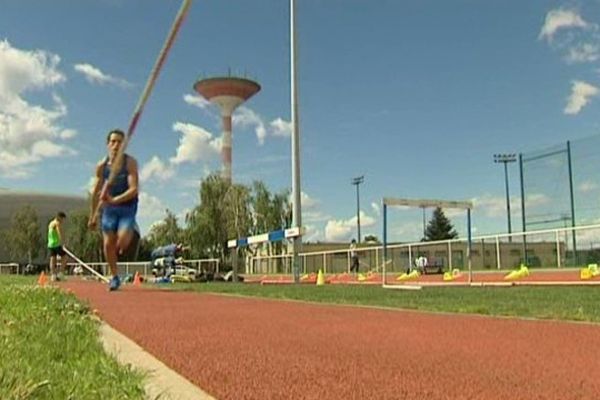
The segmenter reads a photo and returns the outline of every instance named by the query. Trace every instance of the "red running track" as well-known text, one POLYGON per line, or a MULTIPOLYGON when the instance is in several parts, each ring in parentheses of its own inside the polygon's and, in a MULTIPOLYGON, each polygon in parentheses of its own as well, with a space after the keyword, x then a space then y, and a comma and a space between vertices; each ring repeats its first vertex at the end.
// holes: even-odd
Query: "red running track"
POLYGON ((69 281, 61 286, 72 289, 81 299, 87 299, 105 321, 207 392, 220 399, 487 399, 600 399, 600 325, 509 319, 322 305, 126 287, 122 291, 109 293, 103 284, 69 281))

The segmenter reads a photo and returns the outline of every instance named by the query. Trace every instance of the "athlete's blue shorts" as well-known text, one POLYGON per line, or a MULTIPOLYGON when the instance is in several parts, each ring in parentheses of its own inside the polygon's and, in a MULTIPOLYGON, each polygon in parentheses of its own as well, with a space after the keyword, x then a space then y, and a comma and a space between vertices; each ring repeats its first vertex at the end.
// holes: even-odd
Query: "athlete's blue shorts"
POLYGON ((102 231, 105 233, 115 233, 121 231, 138 231, 139 229, 135 219, 137 211, 137 203, 125 205, 117 205, 105 206, 102 211, 102 231))

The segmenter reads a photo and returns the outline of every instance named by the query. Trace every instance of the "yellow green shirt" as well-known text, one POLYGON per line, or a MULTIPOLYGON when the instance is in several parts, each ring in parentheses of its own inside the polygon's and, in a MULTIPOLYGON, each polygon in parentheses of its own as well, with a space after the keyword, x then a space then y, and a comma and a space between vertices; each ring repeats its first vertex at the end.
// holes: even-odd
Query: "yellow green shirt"
POLYGON ((47 247, 50 248, 55 248, 60 246, 61 244, 57 226, 56 225, 54 220, 49 224, 48 229, 48 243, 47 247))

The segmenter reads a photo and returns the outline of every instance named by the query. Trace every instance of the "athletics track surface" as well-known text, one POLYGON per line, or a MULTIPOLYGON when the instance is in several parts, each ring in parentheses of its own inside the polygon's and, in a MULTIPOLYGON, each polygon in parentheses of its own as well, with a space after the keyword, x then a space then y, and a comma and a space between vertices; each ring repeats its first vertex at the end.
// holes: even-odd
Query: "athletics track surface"
POLYGON ((71 281, 60 286, 71 289, 80 298, 88 301, 104 320, 202 389, 219 399, 500 399, 600 399, 600 325, 508 319, 336 306, 169 291, 126 286, 121 291, 108 293, 104 284, 71 281))

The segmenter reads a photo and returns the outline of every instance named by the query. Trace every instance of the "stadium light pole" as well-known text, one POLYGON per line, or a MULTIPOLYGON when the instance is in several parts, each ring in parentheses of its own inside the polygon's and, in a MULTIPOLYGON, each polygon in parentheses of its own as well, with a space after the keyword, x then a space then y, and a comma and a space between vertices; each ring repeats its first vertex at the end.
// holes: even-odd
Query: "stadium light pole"
MULTIPOLYGON (((516 162, 516 154, 494 154, 494 163, 504 163, 505 181, 506 200, 507 208, 508 230, 509 235, 512 233, 511 221, 510 200, 509 189, 507 164, 512 162, 516 162)), ((512 241, 512 237, 509 236, 509 241, 512 241)))
POLYGON ((362 242, 361 241, 360 220, 360 204, 359 189, 359 185, 364 182, 364 176, 360 176, 352 179, 351 184, 356 186, 357 209, 357 225, 358 243, 362 242))
MULTIPOLYGON (((289 5, 290 27, 290 94, 292 130, 291 141, 292 177, 292 227, 302 229, 301 200, 300 161, 300 142, 298 102, 297 73, 297 51, 296 28, 296 4, 295 0, 290 0, 289 5)), ((302 235, 300 234, 294 238, 292 243, 293 261, 293 274, 295 283, 300 283, 300 274, 299 255, 302 245, 302 235)))

